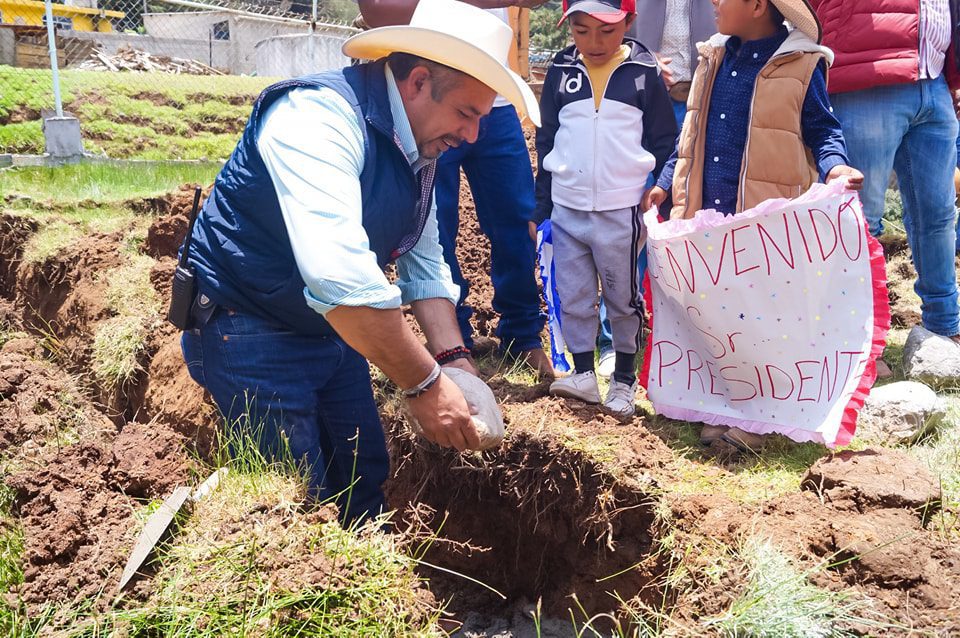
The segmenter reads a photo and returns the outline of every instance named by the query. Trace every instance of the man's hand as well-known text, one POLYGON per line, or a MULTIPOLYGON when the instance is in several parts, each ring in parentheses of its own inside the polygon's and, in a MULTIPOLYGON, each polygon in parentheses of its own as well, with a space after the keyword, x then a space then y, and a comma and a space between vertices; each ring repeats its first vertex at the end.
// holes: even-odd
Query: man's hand
POLYGON ((864 177, 862 173, 858 170, 849 166, 843 165, 837 165, 832 168, 826 177, 826 184, 838 179, 846 178, 848 188, 858 191, 862 189, 864 177))
POLYGON ((668 194, 667 191, 657 186, 653 186, 644 193, 641 202, 641 208, 645 211, 649 210, 654 207, 659 207, 666 199, 668 194))
POLYGON ((656 53, 654 53, 660 67, 661 73, 661 77, 668 91, 675 83, 672 72, 669 68, 669 66, 672 62, 672 58, 656 53))
POLYGON ((953 106, 958 120, 960 120, 960 90, 952 91, 953 106))
POLYGON ((445 447, 453 447, 461 452, 467 449, 478 449, 480 444, 479 437, 473 424, 469 407, 459 387, 442 372, 436 383, 419 397, 407 399, 407 403, 410 413, 420 427, 425 438, 432 442, 445 447))
POLYGON ((528 231, 531 238, 535 246, 537 241, 537 235, 538 227, 536 223, 532 221, 528 221, 528 231))

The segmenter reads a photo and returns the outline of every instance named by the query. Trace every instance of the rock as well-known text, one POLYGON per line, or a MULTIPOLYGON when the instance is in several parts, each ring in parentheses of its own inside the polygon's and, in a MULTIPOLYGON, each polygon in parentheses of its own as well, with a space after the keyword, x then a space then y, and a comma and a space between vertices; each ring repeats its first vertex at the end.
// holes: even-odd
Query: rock
MULTIPOLYGON (((482 451, 494 448, 500 445, 505 435, 505 426, 502 413, 495 396, 489 386, 482 380, 466 371, 457 368, 449 367, 443 369, 443 373, 459 387, 470 409, 473 423, 479 438, 479 446, 476 451, 482 451)), ((422 433, 421 427, 411 414, 408 414, 413 431, 418 434, 422 433)))
POLYGON ((872 448, 860 451, 844 451, 818 460, 807 472, 801 482, 801 488, 816 491, 825 499, 836 504, 847 502, 860 512, 874 507, 885 508, 903 508, 915 511, 924 519, 940 507, 941 492, 939 484, 917 460, 902 451, 882 448, 872 448))
POLYGON ((479 436, 480 442, 479 450, 486 450, 499 446, 504 437, 504 423, 502 413, 492 392, 487 384, 477 377, 465 371, 450 367, 443 371, 461 390, 473 416, 473 422, 479 436))
POLYGON ((918 325, 911 330, 905 343, 903 359, 905 372, 908 377, 929 382, 935 384, 960 380, 960 345, 949 338, 938 335, 918 325))
POLYGON ((872 443, 896 443, 913 439, 919 435, 937 427, 946 416, 946 405, 931 388, 921 383, 913 381, 903 381, 873 388, 858 416, 858 436, 863 439, 872 443))

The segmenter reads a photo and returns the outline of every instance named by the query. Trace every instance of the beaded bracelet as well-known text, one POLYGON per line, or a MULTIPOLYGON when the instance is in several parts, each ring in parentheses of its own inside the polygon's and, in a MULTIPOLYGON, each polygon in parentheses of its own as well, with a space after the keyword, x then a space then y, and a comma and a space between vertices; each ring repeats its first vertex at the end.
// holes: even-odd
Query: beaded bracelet
POLYGON ((438 353, 434 358, 440 365, 444 365, 456 360, 471 357, 471 351, 464 346, 458 346, 438 353))

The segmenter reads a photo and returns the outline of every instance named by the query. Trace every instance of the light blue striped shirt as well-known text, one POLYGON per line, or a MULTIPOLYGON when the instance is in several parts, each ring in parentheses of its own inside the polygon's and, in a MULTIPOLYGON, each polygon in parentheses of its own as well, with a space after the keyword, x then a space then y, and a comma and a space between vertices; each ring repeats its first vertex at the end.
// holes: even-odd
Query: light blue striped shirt
MULTIPOLYGON (((362 198, 359 178, 364 164, 363 131, 355 111, 343 97, 330 88, 297 88, 277 100, 264 114, 256 145, 273 180, 299 272, 306 283, 304 294, 308 305, 323 315, 339 306, 362 306, 386 309, 428 298, 445 298, 455 304, 460 293, 442 256, 434 201, 422 235, 414 248, 397 260, 397 285, 391 284, 378 265, 362 223, 362 198)), ((427 162, 422 161, 392 73, 386 68, 388 93, 395 129, 410 165, 417 171, 427 162)))

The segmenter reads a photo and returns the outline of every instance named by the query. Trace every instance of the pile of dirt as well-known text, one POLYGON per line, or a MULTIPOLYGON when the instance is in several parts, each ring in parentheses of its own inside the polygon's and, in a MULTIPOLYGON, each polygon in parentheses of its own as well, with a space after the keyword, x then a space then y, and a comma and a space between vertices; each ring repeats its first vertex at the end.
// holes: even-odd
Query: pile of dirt
POLYGON ((156 424, 127 423, 119 431, 67 374, 42 357, 44 352, 35 338, 24 335, 7 342, 0 351, 0 455, 5 463, 6 485, 14 491, 14 512, 20 516, 24 534, 24 580, 17 591, 30 608, 37 609, 41 604, 66 602, 95 596, 105 585, 115 585, 124 560, 131 548, 136 512, 143 507, 137 499, 162 497, 187 478, 190 465, 182 437, 156 424))
POLYGON ((37 462, 36 457, 46 447, 59 445, 78 436, 95 436, 114 429, 112 423, 85 401, 82 393, 69 375, 41 358, 42 350, 35 338, 23 336, 9 341, 0 348, 0 456, 16 458, 18 464, 30 461, 37 462))
MULTIPOLYGON (((177 257, 188 227, 196 189, 201 186, 194 184, 183 185, 173 193, 162 196, 142 198, 128 202, 129 207, 140 213, 153 215, 158 218, 149 227, 143 249, 145 253, 156 259, 171 258, 177 257)), ((211 187, 207 186, 202 192, 200 201, 201 205, 210 192, 211 187)))
MULTIPOLYGON (((466 302, 473 310, 471 321, 475 337, 494 338, 499 316, 492 308, 494 292, 490 276, 491 268, 490 243, 482 231, 478 220, 474 201, 465 175, 461 173, 459 203, 459 230, 456 249, 458 261, 464 278, 469 282, 469 290, 466 302)), ((524 129, 525 140, 531 159, 532 170, 536 171, 535 129, 524 129)), ((539 286, 539 275, 536 280, 539 286)))
MULTIPOLYGON (((906 454, 894 450, 870 449, 857 452, 848 451, 821 459, 813 465, 804 478, 801 491, 776 498, 758 508, 746 506, 719 495, 694 495, 671 503, 672 521, 683 540, 697 538, 737 548, 747 536, 769 539, 774 545, 810 568, 810 578, 815 584, 833 590, 853 589, 871 602, 865 613, 901 627, 871 628, 871 635, 898 635, 902 627, 922 628, 926 631, 955 630, 960 624, 960 611, 955 604, 960 598, 960 549, 939 533, 926 529, 925 522, 939 508, 940 488, 934 479, 906 454)), ((733 598, 728 582, 694 592, 678 605, 681 610, 696 610, 691 619, 721 612, 733 598)))

